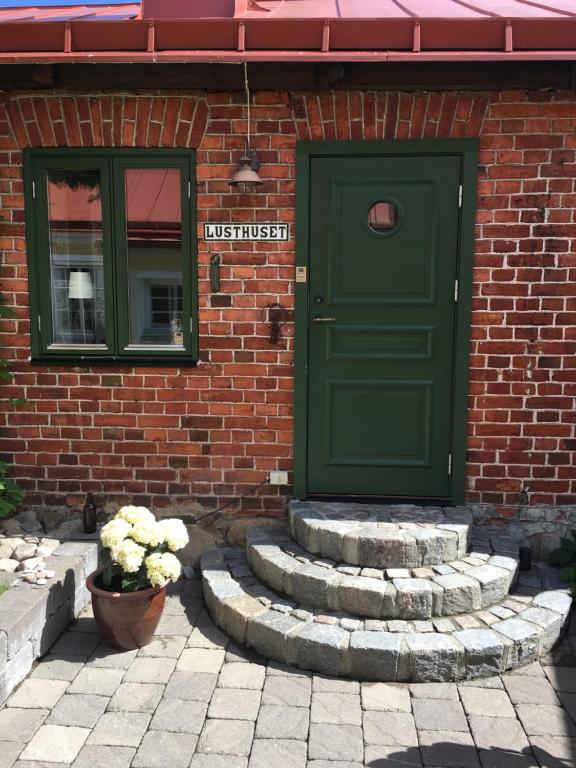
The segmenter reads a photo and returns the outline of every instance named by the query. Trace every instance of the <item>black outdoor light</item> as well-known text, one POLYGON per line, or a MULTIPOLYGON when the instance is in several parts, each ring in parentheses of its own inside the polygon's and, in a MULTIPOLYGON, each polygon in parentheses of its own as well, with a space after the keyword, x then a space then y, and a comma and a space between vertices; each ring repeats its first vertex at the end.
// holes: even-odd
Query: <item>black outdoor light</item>
POLYGON ((244 62, 244 73, 247 108, 247 133, 246 148, 239 161, 238 165, 231 178, 229 184, 232 189, 241 193, 248 193, 256 191, 263 182, 257 172, 260 166, 256 152, 250 148, 251 125, 250 102, 250 94, 248 80, 247 62, 244 62))

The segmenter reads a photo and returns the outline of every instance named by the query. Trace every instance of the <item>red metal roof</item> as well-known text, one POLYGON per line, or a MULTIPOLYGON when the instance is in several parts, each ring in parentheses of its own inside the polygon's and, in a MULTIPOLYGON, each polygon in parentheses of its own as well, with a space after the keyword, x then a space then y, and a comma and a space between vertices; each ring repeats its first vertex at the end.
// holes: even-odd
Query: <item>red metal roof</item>
POLYGON ((576 0, 143 0, 141 9, 137 4, 16 9, 0 10, 0 62, 80 62, 84 61, 127 62, 161 61, 168 62, 227 62, 250 60, 340 61, 477 60, 576 60, 576 0))

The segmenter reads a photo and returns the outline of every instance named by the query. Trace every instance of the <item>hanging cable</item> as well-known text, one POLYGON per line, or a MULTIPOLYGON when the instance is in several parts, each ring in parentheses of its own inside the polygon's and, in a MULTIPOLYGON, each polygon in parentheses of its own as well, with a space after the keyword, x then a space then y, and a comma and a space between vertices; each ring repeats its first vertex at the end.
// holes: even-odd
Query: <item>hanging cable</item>
POLYGON ((190 521, 189 524, 194 524, 206 517, 217 513, 239 502, 248 495, 250 495, 269 482, 268 478, 267 478, 258 484, 249 489, 244 493, 216 509, 208 511, 190 521))
POLYGON ((244 75, 246 96, 247 108, 247 149, 250 150, 251 128, 251 115, 250 92, 249 88, 248 75, 247 63, 245 60, 244 65, 244 75))

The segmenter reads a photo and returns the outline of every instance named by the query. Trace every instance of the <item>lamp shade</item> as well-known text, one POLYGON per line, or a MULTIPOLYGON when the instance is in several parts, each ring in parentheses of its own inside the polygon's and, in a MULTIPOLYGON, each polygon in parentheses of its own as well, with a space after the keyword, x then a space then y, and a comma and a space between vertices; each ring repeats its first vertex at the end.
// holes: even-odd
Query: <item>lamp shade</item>
POLYGON ((254 152, 252 157, 247 153, 240 158, 238 165, 229 182, 231 188, 243 193, 254 191, 263 183, 257 172, 258 163, 254 152))
POLYGON ((71 270, 69 279, 68 296, 71 299, 92 299, 94 294, 92 279, 90 273, 86 271, 76 270, 71 270))

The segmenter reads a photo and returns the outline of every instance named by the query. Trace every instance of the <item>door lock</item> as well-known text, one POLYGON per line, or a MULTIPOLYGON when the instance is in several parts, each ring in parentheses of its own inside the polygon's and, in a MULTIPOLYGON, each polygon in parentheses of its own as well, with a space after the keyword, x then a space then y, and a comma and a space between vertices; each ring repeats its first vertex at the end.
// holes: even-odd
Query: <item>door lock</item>
POLYGON ((333 322, 337 321, 337 317, 324 317, 316 316, 313 318, 313 322, 316 323, 329 322, 333 322))

